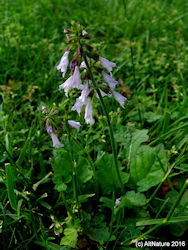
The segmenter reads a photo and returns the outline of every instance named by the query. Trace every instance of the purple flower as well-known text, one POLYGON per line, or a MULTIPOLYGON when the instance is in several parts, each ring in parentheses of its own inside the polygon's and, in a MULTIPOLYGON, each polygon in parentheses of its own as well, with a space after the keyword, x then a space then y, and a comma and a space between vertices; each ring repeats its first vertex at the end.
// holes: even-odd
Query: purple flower
POLYGON ((64 146, 65 145, 61 144, 56 135, 52 132, 51 135, 54 149, 55 148, 59 148, 64 146))
POLYGON ((82 61, 81 65, 80 63, 80 68, 87 68, 86 63, 85 65, 85 61, 82 61))
POLYGON ((83 37, 85 34, 88 34, 85 29, 84 31, 83 29, 82 33, 83 37))
POLYGON ((91 102, 91 100, 88 100, 87 103, 85 111, 85 116, 84 117, 87 124, 91 124, 91 125, 95 123, 94 119, 93 118, 93 112, 91 102))
MULTIPOLYGON (((107 94, 103 91, 100 89, 99 90, 100 92, 102 97, 106 96, 111 97, 112 95, 111 94, 107 94)), ((96 92, 96 96, 99 100, 99 97, 97 93, 96 92)))
POLYGON ((57 66, 57 70, 59 70, 63 73, 62 76, 64 77, 66 73, 69 60, 68 61, 69 50, 65 51, 65 52, 61 58, 59 65, 57 66))
POLYGON ((70 69, 74 69, 75 67, 75 61, 71 61, 70 65, 70 69))
POLYGON ((116 199, 115 204, 115 208, 120 205, 121 201, 121 198, 117 198, 119 199, 116 199))
POLYGON ((79 97, 78 99, 77 97, 76 102, 72 108, 70 109, 73 111, 77 111, 79 115, 79 117, 81 112, 82 106, 85 104, 79 100, 79 97))
POLYGON ((73 120, 68 120, 69 125, 72 127, 77 129, 78 132, 79 130, 81 125, 80 122, 77 122, 73 120))
POLYGON ((83 88, 82 93, 81 91, 81 96, 79 98, 81 102, 85 103, 86 102, 86 98, 87 98, 90 91, 88 85, 88 83, 86 83, 83 88))
POLYGON ((117 92, 112 90, 112 93, 115 98, 118 103, 119 101, 119 103, 124 109, 125 100, 126 102, 127 98, 117 92))
POLYGON ((75 102, 74 106, 70 109, 74 111, 76 110, 78 113, 80 115, 82 107, 87 102, 86 99, 88 96, 90 89, 89 91, 88 83, 86 83, 83 88, 82 93, 81 91, 81 95, 80 97, 76 99, 76 104, 75 102))
POLYGON ((103 71, 103 75, 105 82, 107 82, 109 86, 111 89, 112 90, 115 88, 118 83, 119 82, 114 79, 109 75, 104 72, 103 71))
POLYGON ((112 68, 117 66, 116 65, 115 63, 108 60, 107 59, 100 56, 99 55, 99 59, 103 67, 107 69, 110 74, 112 72, 112 68))
POLYGON ((68 97, 69 88, 70 90, 72 88, 73 80, 73 76, 72 76, 68 78, 64 83, 59 86, 59 89, 64 89, 66 97, 68 97))
POLYGON ((76 66, 73 74, 72 85, 73 88, 82 89, 83 89, 84 86, 82 84, 80 75, 79 68, 80 67, 76 66))
POLYGON ((47 110, 46 106, 42 106, 41 109, 42 109, 42 113, 45 114, 47 110))
POLYGON ((46 129, 48 134, 52 134, 53 130, 52 131, 52 126, 50 126, 47 122, 46 125, 46 129))

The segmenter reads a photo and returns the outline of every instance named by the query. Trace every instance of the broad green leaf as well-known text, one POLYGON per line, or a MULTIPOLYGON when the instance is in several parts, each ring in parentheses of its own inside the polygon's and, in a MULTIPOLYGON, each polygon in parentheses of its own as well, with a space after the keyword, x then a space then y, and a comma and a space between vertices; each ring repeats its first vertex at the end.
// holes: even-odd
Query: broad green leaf
POLYGON ((144 130, 139 130, 133 131, 133 128, 121 126, 115 134, 115 138, 118 143, 123 146, 124 146, 124 151, 123 149, 124 154, 124 158, 128 160, 128 164, 130 164, 131 156, 133 156, 133 158, 135 154, 142 143, 147 141, 149 137, 147 134, 148 130, 142 129, 144 130))
POLYGON ((80 185, 82 185, 87 182, 91 179, 93 175, 93 170, 92 172, 90 165, 89 167, 87 160, 82 157, 80 157, 77 165, 77 174, 80 185))
POLYGON ((6 180, 6 184, 8 196, 9 201, 12 208, 16 210, 17 208, 17 199, 14 191, 16 179, 15 173, 15 169, 8 163, 6 164, 5 164, 6 180))
POLYGON ((104 222, 104 216, 103 214, 99 214, 99 215, 94 217, 91 223, 90 228, 88 232, 89 237, 92 239, 97 241, 101 244, 102 244, 108 240, 110 236, 109 230, 107 226, 106 227, 106 222, 104 222))
POLYGON ((147 134, 148 132, 148 130, 144 129, 142 130, 138 130, 132 134, 131 142, 129 152, 131 154, 131 158, 134 158, 135 154, 140 147, 140 146, 142 143, 147 141, 149 137, 147 134))
POLYGON ((78 230, 74 228, 66 228, 64 231, 64 235, 66 236, 62 237, 60 244, 61 245, 70 246, 68 247, 76 248, 77 241, 78 235, 78 230))
POLYGON ((99 228, 95 227, 97 228, 93 228, 92 232, 89 234, 90 238, 97 241, 102 244, 108 240, 110 236, 110 234, 108 228, 109 227, 97 227, 99 228))
MULTIPOLYGON (((111 154, 106 153, 96 160, 95 165, 96 166, 98 170, 97 172, 98 176, 99 184, 101 187, 103 195, 104 194, 110 194, 114 189, 114 187, 118 188, 119 186, 119 182, 116 175, 116 171, 115 171, 113 155, 111 154)), ((128 180, 129 176, 128 174, 121 171, 120 168, 120 163, 119 165, 119 169, 120 173, 123 183, 126 183, 128 180)))
POLYGON ((70 156, 68 152, 64 150, 60 150, 62 151, 55 151, 53 152, 54 156, 52 162, 52 164, 54 172, 53 181, 55 185, 55 189, 60 192, 66 190, 67 186, 66 184, 70 182, 72 178, 72 162, 70 156))
POLYGON ((98 180, 102 190, 103 195, 104 194, 110 194, 114 189, 115 184, 116 180, 114 176, 113 167, 114 169, 113 162, 113 156, 109 154, 105 154, 97 160, 95 164, 98 169, 97 174, 98 172, 98 180))
POLYGON ((144 206, 147 202, 145 195, 141 193, 135 193, 135 191, 128 191, 125 195, 121 197, 121 202, 119 207, 127 207, 131 208, 136 206, 136 207, 140 206, 144 206))
POLYGON ((163 145, 160 145, 152 149, 150 146, 140 146, 140 148, 137 148, 137 153, 134 154, 134 158, 132 155, 131 157, 130 166, 131 182, 138 187, 138 191, 142 192, 147 190, 156 185, 161 181, 165 174, 167 170, 167 160, 163 145))

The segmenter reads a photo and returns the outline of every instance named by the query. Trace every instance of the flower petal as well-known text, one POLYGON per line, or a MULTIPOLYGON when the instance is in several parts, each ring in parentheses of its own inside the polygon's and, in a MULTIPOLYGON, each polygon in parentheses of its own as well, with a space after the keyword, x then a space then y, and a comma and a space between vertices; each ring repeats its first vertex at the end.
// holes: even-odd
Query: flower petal
POLYGON ((52 132, 51 135, 54 149, 55 148, 59 148, 64 146, 65 145, 61 144, 56 135, 52 132))
POLYGON ((47 122, 46 124, 46 129, 48 134, 52 134, 53 133, 52 126, 50 126, 47 122))
POLYGON ((80 122, 77 122, 73 120, 68 120, 69 125, 72 127, 77 129, 78 132, 79 130, 81 125, 80 122))
POLYGON ((107 69, 109 73, 112 72, 112 68, 117 66, 116 65, 115 63, 110 61, 107 59, 100 56, 99 55, 99 59, 103 67, 107 69))
POLYGON ((114 79, 109 75, 104 72, 102 73, 104 78, 104 79, 109 85, 109 87, 113 90, 116 86, 118 83, 119 82, 114 79))
POLYGON ((71 88, 72 88, 73 82, 73 76, 72 76, 68 78, 64 83, 59 86, 59 89, 64 89, 66 97, 68 97, 68 93, 71 88))
POLYGON ((119 93, 115 91, 112 91, 112 93, 115 98, 117 102, 119 102, 120 105, 124 108, 125 101, 128 99, 119 93))
POLYGON ((73 74, 72 87, 72 88, 83 89, 84 86, 82 85, 81 78, 78 66, 76 66, 73 74))
POLYGON ((91 124, 91 125, 95 123, 95 122, 93 118, 93 112, 91 102, 92 101, 88 100, 87 103, 85 111, 85 116, 84 117, 87 124, 91 124))
POLYGON ((62 76, 64 77, 66 73, 68 64, 69 62, 68 58, 69 52, 69 50, 65 51, 65 52, 61 58, 59 65, 55 68, 57 68, 57 70, 59 70, 63 73, 62 76))
POLYGON ((79 97, 78 99, 77 97, 76 102, 72 108, 70 109, 73 111, 77 111, 79 115, 79 117, 81 112, 82 106, 85 104, 79 100, 79 97))

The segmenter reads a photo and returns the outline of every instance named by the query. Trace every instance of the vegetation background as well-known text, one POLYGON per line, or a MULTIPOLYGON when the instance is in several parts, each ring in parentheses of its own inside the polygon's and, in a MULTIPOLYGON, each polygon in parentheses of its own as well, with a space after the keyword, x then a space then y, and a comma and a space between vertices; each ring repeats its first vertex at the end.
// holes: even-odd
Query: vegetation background
MULTIPOLYGON (((99 249, 111 240, 110 249, 121 243, 122 249, 127 239, 132 240, 151 227, 146 214, 150 214, 150 219, 159 219, 165 217, 187 178, 188 164, 188 51, 188 2, 184 0, 72 0, 0 0, 0 142, 0 248, 28 249, 37 244, 47 249, 70 249, 65 247, 59 247, 63 232, 64 221, 67 215, 65 207, 62 203, 62 194, 53 188, 51 159, 53 151, 51 142, 41 118, 41 105, 46 104, 49 108, 55 103, 60 106, 62 113, 71 108, 73 101, 66 99, 63 93, 59 94, 58 87, 62 80, 55 67, 59 61, 66 46, 63 29, 69 27, 72 20, 80 23, 85 26, 88 33, 92 35, 92 41, 100 55, 114 62, 118 65, 114 73, 120 84, 119 91, 128 98, 127 106, 123 111, 113 99, 107 101, 112 121, 116 129, 116 140, 121 144, 121 138, 125 138, 124 126, 134 128, 143 132, 147 130, 148 138, 140 142, 153 147, 163 144, 168 160, 169 175, 165 183, 161 180, 159 188, 153 197, 152 193, 156 191, 156 186, 143 191, 148 200, 152 197, 152 202, 144 208, 134 209, 119 217, 122 222, 125 215, 134 218, 136 212, 143 221, 136 226, 135 221, 128 224, 124 223, 117 227, 118 237, 113 238, 118 222, 110 223, 111 213, 108 209, 101 206, 104 199, 98 202, 87 199, 88 213, 103 214, 98 220, 103 226, 89 236, 83 233, 78 236, 75 228, 76 242, 64 244, 73 247, 83 248, 99 249), (127 224, 128 230, 120 234, 127 224), (11 165, 17 172, 12 171, 11 165), (12 195, 10 190, 15 190, 12 195)), ((158 228, 151 236, 157 240, 185 240, 185 234, 187 227, 187 214, 188 192, 184 190, 183 198, 176 205, 176 223, 158 228)), ((92 158, 96 160, 98 152, 103 152, 108 142, 107 131, 105 127, 103 118, 95 111, 95 118, 99 120, 93 127, 83 126, 81 137, 87 136, 87 147, 92 158)), ((112 196, 101 184, 102 194, 113 200, 112 196)), ((119 159, 127 161, 120 146, 119 159)), ((100 109, 98 103, 95 110, 100 109)), ((90 178, 88 172, 85 178, 90 178)))

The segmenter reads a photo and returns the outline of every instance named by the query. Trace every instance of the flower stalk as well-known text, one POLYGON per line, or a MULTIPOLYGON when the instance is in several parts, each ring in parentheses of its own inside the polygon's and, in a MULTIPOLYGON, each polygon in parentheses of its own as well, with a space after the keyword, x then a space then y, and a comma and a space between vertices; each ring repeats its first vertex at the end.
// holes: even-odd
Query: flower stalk
POLYGON ((86 65, 91 79, 93 84, 94 89, 95 89, 99 97, 103 111, 107 119, 107 123, 109 130, 110 137, 112 149, 113 154, 114 158, 114 162, 116 175, 119 182, 119 187, 121 188, 121 192, 123 192, 123 184, 121 178, 119 169, 118 164, 117 154, 117 150, 114 137, 113 130, 110 120, 110 117, 107 111, 107 109, 104 102, 100 91, 96 83, 90 67, 88 61, 86 57, 84 57, 84 60, 86 65))

